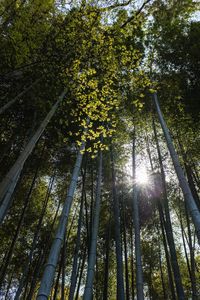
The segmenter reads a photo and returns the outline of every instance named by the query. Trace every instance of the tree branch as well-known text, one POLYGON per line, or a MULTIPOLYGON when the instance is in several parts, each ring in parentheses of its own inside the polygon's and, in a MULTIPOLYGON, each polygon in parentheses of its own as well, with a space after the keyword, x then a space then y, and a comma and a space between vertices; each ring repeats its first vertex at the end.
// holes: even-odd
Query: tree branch
POLYGON ((140 14, 143 9, 151 0, 146 0, 143 4, 134 15, 133 15, 126 20, 127 21, 123 23, 120 27, 123 28, 129 23, 138 15, 140 14))
POLYGON ((123 7, 128 5, 133 1, 131 0, 128 1, 124 3, 120 3, 114 4, 112 5, 101 9, 101 11, 106 11, 111 10, 118 7, 123 7))

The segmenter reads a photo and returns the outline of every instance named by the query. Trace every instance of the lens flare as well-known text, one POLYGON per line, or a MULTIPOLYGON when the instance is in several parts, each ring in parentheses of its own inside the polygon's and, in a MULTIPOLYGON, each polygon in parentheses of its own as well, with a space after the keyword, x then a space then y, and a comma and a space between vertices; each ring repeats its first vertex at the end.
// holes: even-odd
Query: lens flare
POLYGON ((138 183, 140 185, 147 185, 149 181, 149 179, 146 168, 143 166, 139 166, 136 170, 136 183, 138 183))

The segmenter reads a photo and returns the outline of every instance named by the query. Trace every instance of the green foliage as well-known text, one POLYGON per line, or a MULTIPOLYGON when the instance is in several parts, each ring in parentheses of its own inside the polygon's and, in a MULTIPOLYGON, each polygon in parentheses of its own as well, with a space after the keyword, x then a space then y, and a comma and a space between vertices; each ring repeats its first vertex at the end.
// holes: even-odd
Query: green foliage
MULTIPOLYGON (((10 278, 12 292, 16 289, 27 261, 33 238, 41 214, 49 179, 55 171, 55 183, 52 190, 34 251, 29 276, 26 283, 29 291, 32 280, 36 277, 35 297, 44 266, 69 184, 77 150, 85 140, 84 162, 87 166, 84 193, 84 214, 81 232, 81 244, 78 257, 79 269, 86 252, 86 258, 81 279, 81 288, 85 284, 88 250, 91 233, 97 173, 96 168, 99 150, 103 150, 104 166, 99 234, 97 253, 97 264, 94 287, 94 299, 102 299, 104 286, 107 230, 110 230, 108 293, 108 299, 116 299, 117 284, 116 279, 115 240, 112 207, 112 180, 110 164, 110 142, 113 146, 117 178, 116 184, 119 198, 124 204, 126 222, 125 229, 127 237, 129 277, 131 287, 132 247, 131 243, 134 238, 132 230, 132 179, 126 167, 130 159, 130 147, 133 137, 133 131, 136 126, 136 146, 137 164, 145 161, 150 171, 146 148, 148 139, 154 170, 160 169, 152 131, 152 115, 151 94, 158 90, 162 108, 180 156, 183 168, 186 162, 192 169, 195 187, 199 193, 199 139, 200 55, 200 22, 190 20, 191 13, 195 12, 198 4, 191 0, 179 1, 153 1, 138 14, 131 1, 119 5, 119 1, 57 1, 49 0, 19 1, 5 0, 0 2, 0 107, 8 102, 37 79, 41 80, 24 95, 8 111, 1 115, 0 142, 1 159, 0 178, 3 178, 65 87, 68 93, 44 133, 35 150, 26 163, 21 179, 14 195, 12 207, 0 231, 1 242, 0 249, 0 256, 2 263, 11 243, 24 206, 24 201, 33 179, 36 166, 39 165, 39 172, 13 252, 6 274, 2 291, 5 295, 10 278), (37 276, 33 273, 41 256, 40 267, 36 268, 37 276), (135 16, 129 23, 129 16, 135 16), (44 153, 40 155, 44 144, 44 153)), ((162 267, 164 285, 170 296, 166 259, 156 209, 156 202, 151 193, 151 189, 145 188, 140 192, 140 218, 145 287, 149 299, 164 299, 160 263, 162 267)), ((191 297, 191 284, 182 241, 180 237, 180 210, 184 217, 185 211, 171 163, 160 130, 159 132, 163 161, 166 172, 170 209, 173 219, 177 251, 183 283, 187 298, 191 297)), ((82 192, 82 176, 80 176, 76 195, 69 220, 67 231, 67 250, 65 272, 65 286, 67 294, 70 286, 70 277, 77 232, 78 214, 82 192)), ((197 267, 199 267, 199 247, 194 251, 197 267)), ((187 219, 183 217, 183 226, 188 240, 187 219)), ((60 296, 61 278, 57 300, 60 296)), ((196 272, 197 283, 200 273, 196 272)), ((136 291, 135 281, 132 285, 136 291)))

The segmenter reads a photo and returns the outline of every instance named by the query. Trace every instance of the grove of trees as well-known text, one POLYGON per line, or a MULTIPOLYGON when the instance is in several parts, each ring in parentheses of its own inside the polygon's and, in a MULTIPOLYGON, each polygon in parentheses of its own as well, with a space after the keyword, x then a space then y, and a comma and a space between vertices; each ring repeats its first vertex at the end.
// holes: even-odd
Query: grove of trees
POLYGON ((0 240, 0 299, 20 299, 119 300, 200 299, 200 86, 200 29, 199 12, 200 4, 197 0, 0 0, 0 240))

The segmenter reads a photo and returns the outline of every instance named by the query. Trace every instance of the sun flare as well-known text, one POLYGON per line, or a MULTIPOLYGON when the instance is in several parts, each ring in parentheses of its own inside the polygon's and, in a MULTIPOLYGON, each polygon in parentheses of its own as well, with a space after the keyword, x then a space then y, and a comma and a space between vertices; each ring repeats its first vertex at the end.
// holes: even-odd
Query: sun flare
POLYGON ((140 185, 146 185, 149 181, 149 179, 147 171, 145 167, 143 166, 139 166, 136 170, 136 183, 138 183, 140 185))

